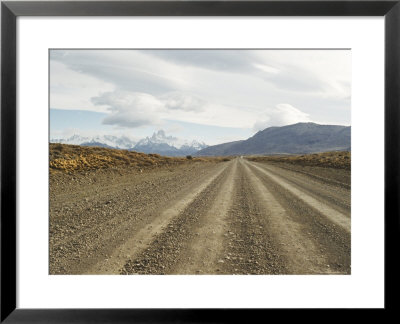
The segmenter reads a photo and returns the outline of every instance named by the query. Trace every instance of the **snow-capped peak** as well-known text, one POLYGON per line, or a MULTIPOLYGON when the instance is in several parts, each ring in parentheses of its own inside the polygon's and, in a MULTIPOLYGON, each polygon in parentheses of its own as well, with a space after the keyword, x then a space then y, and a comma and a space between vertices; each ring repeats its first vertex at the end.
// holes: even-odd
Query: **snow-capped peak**
POLYGON ((200 149, 208 146, 204 142, 200 142, 196 140, 194 140, 190 141, 171 136, 167 136, 164 130, 159 130, 156 132, 154 132, 152 136, 141 140, 136 144, 139 145, 148 145, 152 143, 155 144, 167 144, 178 149, 180 149, 183 147, 191 147, 195 149, 200 149))
POLYGON ((126 136, 121 136, 119 137, 111 135, 107 135, 88 137, 83 137, 76 134, 66 139, 52 139, 51 143, 57 143, 90 146, 101 146, 122 149, 129 149, 152 153, 157 153, 169 155, 190 154, 208 146, 204 142, 200 142, 196 140, 186 140, 171 136, 167 136, 164 130, 158 130, 158 131, 147 137, 140 140, 136 143, 126 136))
POLYGON ((50 142, 55 143, 68 144, 75 145, 79 145, 84 142, 89 141, 90 141, 91 138, 87 137, 83 137, 77 134, 75 134, 70 137, 65 139, 62 138, 58 139, 51 139, 50 142))
POLYGON ((123 149, 130 149, 135 146, 136 142, 132 140, 125 136, 118 137, 111 135, 107 135, 88 137, 83 137, 79 135, 75 134, 67 139, 51 139, 50 142, 55 143, 67 144, 76 145, 85 145, 89 146, 97 144, 101 144, 108 147, 123 149))

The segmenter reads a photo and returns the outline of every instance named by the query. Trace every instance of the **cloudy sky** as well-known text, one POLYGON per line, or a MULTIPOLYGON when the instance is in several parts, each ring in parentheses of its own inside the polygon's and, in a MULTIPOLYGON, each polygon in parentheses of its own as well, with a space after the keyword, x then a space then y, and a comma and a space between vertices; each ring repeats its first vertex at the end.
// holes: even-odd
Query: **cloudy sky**
POLYGON ((63 138, 78 134, 84 136, 112 134, 125 135, 135 140, 150 135, 161 128, 168 134, 180 138, 201 140, 209 144, 214 144, 251 137, 258 131, 271 126, 279 126, 308 121, 324 124, 350 125, 351 107, 351 52, 347 50, 50 50, 50 138, 63 138))

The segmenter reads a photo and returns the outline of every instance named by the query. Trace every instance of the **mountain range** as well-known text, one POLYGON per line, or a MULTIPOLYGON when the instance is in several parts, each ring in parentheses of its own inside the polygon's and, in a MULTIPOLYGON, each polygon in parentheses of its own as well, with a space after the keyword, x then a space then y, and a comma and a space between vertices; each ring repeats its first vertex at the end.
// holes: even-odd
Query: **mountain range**
POLYGON ((333 151, 345 151, 351 149, 351 126, 327 125, 323 125, 311 123, 299 123, 291 125, 279 127, 270 127, 258 132, 253 136, 245 140, 231 142, 210 146, 196 140, 190 141, 182 140, 172 136, 167 136, 163 130, 153 133, 152 136, 141 139, 136 142, 125 136, 120 137, 109 135, 90 137, 84 137, 76 135, 66 139, 51 139, 52 143, 72 144, 86 146, 99 146, 109 148, 124 149, 146 153, 155 153, 167 156, 184 156, 188 155, 203 156, 255 155, 272 154, 300 154, 333 151))
POLYGON ((232 142, 211 146, 201 150, 196 153, 197 156, 216 156, 239 155, 276 154, 300 154, 333 151, 343 151, 351 149, 351 126, 327 125, 323 125, 311 123, 299 123, 291 125, 279 127, 270 127, 258 132, 253 136, 245 140, 232 142))
POLYGON ((97 146, 109 148, 122 149, 146 153, 155 153, 168 156, 179 156, 192 155, 198 151, 207 147, 205 143, 194 140, 190 141, 182 140, 172 136, 167 136, 163 130, 160 130, 149 137, 143 138, 136 142, 125 136, 118 137, 116 136, 108 135, 89 137, 84 137, 76 134, 66 139, 51 139, 50 142, 55 143, 89 146, 97 146))
POLYGON ((206 148, 207 146, 204 142, 200 142, 195 140, 191 141, 182 140, 172 136, 167 136, 163 130, 159 130, 157 133, 153 133, 152 137, 147 137, 143 139, 139 140, 133 148, 133 150, 140 152, 147 153, 155 153, 168 156, 180 156, 191 155, 202 149, 206 148))

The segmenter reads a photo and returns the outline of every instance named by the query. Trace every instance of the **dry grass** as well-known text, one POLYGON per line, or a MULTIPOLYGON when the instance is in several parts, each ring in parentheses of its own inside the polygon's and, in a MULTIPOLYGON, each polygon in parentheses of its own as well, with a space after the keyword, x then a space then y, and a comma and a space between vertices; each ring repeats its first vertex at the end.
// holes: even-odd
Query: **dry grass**
POLYGON ((300 165, 309 166, 317 166, 351 170, 351 152, 342 151, 344 152, 330 152, 310 154, 299 155, 285 156, 264 156, 248 157, 246 158, 252 161, 263 162, 283 162, 300 165))
POLYGON ((84 171, 89 171, 103 169, 130 168, 141 170, 154 168, 162 166, 172 166, 186 163, 203 162, 220 162, 216 159, 195 158, 189 159, 185 157, 167 157, 156 154, 146 154, 133 151, 112 149, 97 147, 88 147, 75 145, 55 144, 50 143, 50 172, 63 172, 70 173, 84 171))

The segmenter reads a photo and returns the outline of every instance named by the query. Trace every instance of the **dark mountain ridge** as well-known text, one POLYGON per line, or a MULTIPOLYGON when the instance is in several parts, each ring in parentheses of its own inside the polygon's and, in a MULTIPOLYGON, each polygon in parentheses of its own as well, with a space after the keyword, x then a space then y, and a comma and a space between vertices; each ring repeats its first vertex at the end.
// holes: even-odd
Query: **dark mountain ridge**
POLYGON ((196 155, 201 156, 234 155, 273 154, 300 154, 333 151, 342 151, 349 150, 351 146, 351 126, 329 125, 322 125, 314 123, 299 123, 280 127, 270 127, 258 132, 253 136, 246 140, 221 144, 208 147, 197 152, 196 155))

